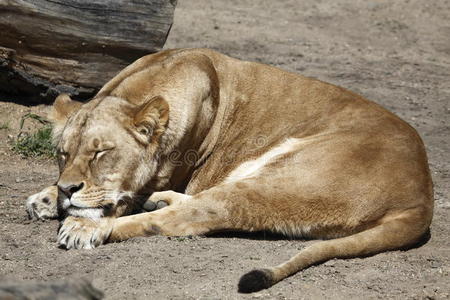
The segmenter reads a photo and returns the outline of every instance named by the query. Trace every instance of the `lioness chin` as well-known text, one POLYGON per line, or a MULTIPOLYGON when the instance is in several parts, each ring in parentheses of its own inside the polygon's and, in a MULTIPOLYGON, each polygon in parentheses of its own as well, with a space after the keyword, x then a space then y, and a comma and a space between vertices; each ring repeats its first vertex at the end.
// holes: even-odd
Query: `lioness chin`
POLYGON ((67 248, 92 248, 109 241, 120 241, 137 236, 164 235, 172 236, 197 235, 226 230, 271 231, 294 237, 325 239, 302 250, 290 260, 274 267, 255 270, 243 276, 239 283, 239 292, 251 292, 269 287, 286 277, 312 265, 332 258, 364 256, 410 246, 418 242, 429 227, 433 211, 433 197, 432 184, 423 143, 414 129, 394 115, 377 105, 345 89, 265 65, 237 60, 207 49, 167 50, 144 57, 127 67, 103 87, 91 101, 82 105, 63 94, 56 99, 51 116, 54 123, 54 141, 57 146, 60 175, 57 185, 29 198, 27 208, 30 215, 39 218, 56 217, 58 213, 68 215, 58 233, 58 243, 67 248), (153 203, 168 202, 168 206, 152 212, 129 215, 146 201, 153 203))

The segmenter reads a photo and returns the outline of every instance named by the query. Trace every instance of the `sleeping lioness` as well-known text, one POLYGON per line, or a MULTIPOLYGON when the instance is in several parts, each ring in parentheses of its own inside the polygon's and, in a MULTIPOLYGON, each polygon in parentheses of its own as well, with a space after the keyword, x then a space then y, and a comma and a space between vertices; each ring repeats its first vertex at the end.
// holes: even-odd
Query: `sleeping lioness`
POLYGON ((27 205, 30 215, 42 218, 56 217, 58 213, 66 215, 58 234, 58 243, 67 249, 93 248, 107 242, 115 242, 138 236, 164 235, 171 236, 200 235, 221 231, 271 231, 294 237, 325 239, 302 250, 290 260, 274 267, 253 270, 242 277, 239 283, 239 292, 251 292, 269 287, 286 277, 312 265, 336 257, 356 257, 412 246, 427 232, 432 218, 433 208, 432 182, 423 143, 413 128, 390 112, 358 95, 339 87, 262 64, 237 60, 207 49, 167 50, 144 57, 127 67, 103 87, 91 101, 82 105, 63 94, 56 99, 51 116, 54 123, 54 139, 57 146, 60 174, 57 185, 29 198, 27 205), (159 205, 163 200, 168 206, 151 212, 129 215, 147 201, 159 205))

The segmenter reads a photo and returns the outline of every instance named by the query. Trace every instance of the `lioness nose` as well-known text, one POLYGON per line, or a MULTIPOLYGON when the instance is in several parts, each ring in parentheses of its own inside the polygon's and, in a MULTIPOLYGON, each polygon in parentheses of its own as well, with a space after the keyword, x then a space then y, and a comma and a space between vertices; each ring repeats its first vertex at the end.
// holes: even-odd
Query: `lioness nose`
POLYGON ((78 184, 62 184, 58 183, 58 187, 66 196, 70 198, 72 194, 82 189, 84 185, 83 181, 82 183, 78 184))

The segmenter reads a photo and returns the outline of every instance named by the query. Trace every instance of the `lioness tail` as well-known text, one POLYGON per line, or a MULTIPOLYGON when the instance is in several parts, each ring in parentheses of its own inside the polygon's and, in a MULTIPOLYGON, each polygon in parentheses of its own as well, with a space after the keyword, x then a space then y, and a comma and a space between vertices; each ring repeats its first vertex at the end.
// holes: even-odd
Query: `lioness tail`
POLYGON ((242 276, 238 285, 238 291, 242 293, 248 293, 255 292, 270 287, 285 278, 301 270, 318 263, 324 262, 333 258, 346 258, 371 255, 385 251, 397 249, 410 246, 418 242, 423 235, 427 231, 431 217, 431 213, 426 209, 422 207, 408 210, 398 214, 396 216, 383 219, 380 224, 372 228, 353 235, 337 239, 318 242, 304 249, 288 261, 274 267, 266 269, 256 269, 242 276))

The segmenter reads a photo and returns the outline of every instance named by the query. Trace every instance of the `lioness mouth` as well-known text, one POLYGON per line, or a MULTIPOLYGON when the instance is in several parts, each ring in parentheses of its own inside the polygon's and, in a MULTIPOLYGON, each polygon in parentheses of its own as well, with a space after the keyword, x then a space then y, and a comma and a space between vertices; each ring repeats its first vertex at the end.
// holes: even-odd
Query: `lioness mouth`
POLYGON ((107 211, 108 209, 103 208, 105 207, 80 207, 72 205, 66 209, 66 213, 72 216, 80 217, 97 218, 103 217, 107 215, 107 211))

